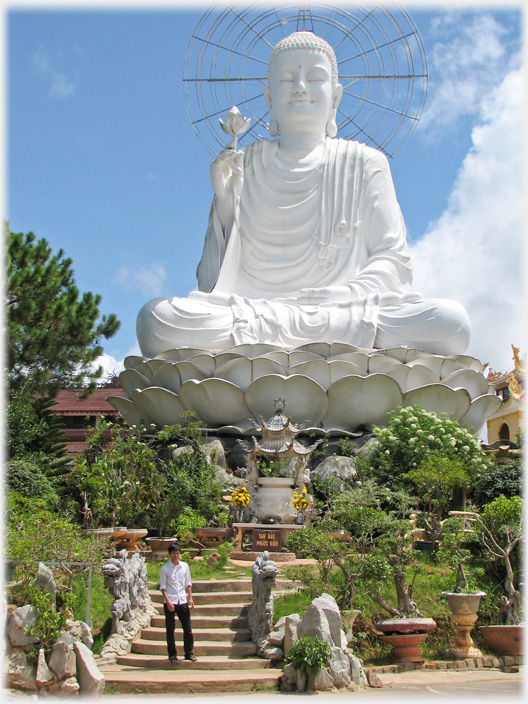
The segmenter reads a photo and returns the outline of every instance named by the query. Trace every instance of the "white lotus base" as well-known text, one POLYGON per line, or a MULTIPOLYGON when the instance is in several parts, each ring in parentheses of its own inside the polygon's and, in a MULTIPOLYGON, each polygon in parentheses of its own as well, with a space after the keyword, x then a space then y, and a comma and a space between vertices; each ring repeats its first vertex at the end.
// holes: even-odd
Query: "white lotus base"
POLYGON ((364 349, 341 343, 311 343, 295 349, 286 349, 271 345, 239 345, 217 353, 191 348, 170 350, 151 359, 137 356, 127 358, 120 379, 126 397, 108 397, 108 402, 119 411, 129 425, 152 424, 159 428, 184 421, 186 411, 192 411, 207 427, 237 434, 250 434, 254 432, 252 421, 271 418, 275 411, 275 400, 280 397, 286 401, 285 413, 296 423, 306 422, 308 430, 317 433, 341 434, 356 431, 359 427, 386 424, 387 413, 400 406, 418 405, 437 414, 447 413, 477 434, 489 416, 500 407, 501 401, 492 391, 483 374, 483 365, 476 359, 466 355, 445 357, 410 348, 364 349))

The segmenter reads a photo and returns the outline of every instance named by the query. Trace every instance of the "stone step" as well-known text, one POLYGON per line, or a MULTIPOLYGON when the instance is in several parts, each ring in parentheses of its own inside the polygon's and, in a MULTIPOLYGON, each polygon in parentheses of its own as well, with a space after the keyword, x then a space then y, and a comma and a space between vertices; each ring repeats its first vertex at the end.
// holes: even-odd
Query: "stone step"
MULTIPOLYGON (((254 691, 259 689, 274 690, 278 689, 278 682, 282 672, 276 669, 252 669, 237 671, 220 669, 208 671, 200 670, 196 672, 189 670, 182 670, 183 663, 173 666, 179 673, 168 670, 146 667, 141 670, 137 668, 132 669, 117 665, 110 666, 102 671, 106 680, 105 693, 134 694, 209 694, 250 691, 254 691)), ((195 671, 199 663, 190 663, 195 671)))
MULTIPOLYGON (((203 616, 197 615, 195 607, 192 612, 191 617, 193 629, 205 629, 210 630, 218 628, 223 629, 246 629, 248 625, 247 618, 239 616, 203 616)), ((152 616, 151 623, 151 627, 165 629, 165 620, 163 615, 152 616)))
MULTIPOLYGON (((208 670, 212 671, 221 670, 233 670, 237 671, 266 669, 270 667, 270 661, 262 658, 254 657, 243 657, 223 655, 210 656, 201 656, 195 663, 181 659, 177 664, 170 663, 166 653, 159 655, 152 655, 132 652, 125 655, 118 656, 116 664, 133 668, 147 668, 159 670, 208 670)), ((105 668, 110 666, 101 666, 101 671, 105 668)), ((135 673, 135 669, 131 671, 135 673)))
MULTIPOLYGON (((223 655, 238 658, 255 655, 256 651, 256 645, 251 641, 228 643, 220 642, 199 641, 195 639, 193 651, 197 657, 204 656, 223 655)), ((142 637, 132 642, 132 653, 162 656, 167 654, 167 647, 165 641, 144 640, 142 637)), ((177 634, 176 647, 179 654, 183 656, 183 643, 180 630, 177 634)))
MULTIPOLYGON (((249 603, 231 604, 222 603, 222 604, 213 603, 211 604, 207 604, 197 605, 191 612, 191 618, 193 619, 197 616, 231 616, 233 617, 246 616, 249 608, 249 603)), ((161 603, 152 603, 160 615, 164 613, 163 604, 161 603)))
MULTIPOLYGON (((194 619, 192 623, 192 628, 195 641, 216 641, 231 642, 245 642, 251 639, 251 633, 249 629, 239 629, 221 628, 205 629, 196 627, 194 619)), ((165 627, 151 627, 149 628, 144 628, 141 633, 141 638, 146 640, 159 641, 165 642, 166 636, 165 627)), ((175 631, 178 632, 178 626, 175 631)))
MULTIPOLYGON (((193 599, 196 606, 204 604, 218 604, 222 603, 233 604, 243 604, 251 602, 253 596, 252 591, 218 592, 195 593, 193 589, 193 599)), ((163 604, 164 599, 161 592, 152 590, 150 593, 151 598, 154 604, 163 604)))
POLYGON ((203 593, 223 591, 231 592, 242 591, 251 591, 252 587, 252 581, 250 577, 249 579, 204 580, 193 580, 193 593, 203 593))

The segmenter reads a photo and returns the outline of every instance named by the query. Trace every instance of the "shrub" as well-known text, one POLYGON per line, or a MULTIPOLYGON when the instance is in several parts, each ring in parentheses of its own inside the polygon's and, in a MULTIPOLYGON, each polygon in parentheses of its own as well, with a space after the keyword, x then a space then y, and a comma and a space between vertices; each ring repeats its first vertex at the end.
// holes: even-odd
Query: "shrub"
POLYGON ((296 668, 302 673, 308 676, 317 674, 318 671, 329 663, 331 656, 331 650, 329 645, 317 636, 304 636, 300 638, 294 643, 285 659, 285 663, 293 663, 296 668))
POLYGON ((494 464, 484 470, 480 477, 476 480, 473 494, 473 498, 476 505, 482 507, 502 495, 508 498, 515 496, 521 496, 523 492, 523 460, 519 458, 510 463, 498 465, 494 464))
POLYGON ((491 459, 485 455, 479 445, 478 440, 471 432, 460 426, 456 419, 445 416, 438 417, 434 412, 427 411, 416 405, 412 407, 402 407, 388 414, 389 422, 386 428, 374 427, 376 441, 368 454, 371 471, 380 483, 397 488, 403 487, 403 475, 417 467, 431 455, 443 457, 459 461, 472 482, 491 463, 491 459))

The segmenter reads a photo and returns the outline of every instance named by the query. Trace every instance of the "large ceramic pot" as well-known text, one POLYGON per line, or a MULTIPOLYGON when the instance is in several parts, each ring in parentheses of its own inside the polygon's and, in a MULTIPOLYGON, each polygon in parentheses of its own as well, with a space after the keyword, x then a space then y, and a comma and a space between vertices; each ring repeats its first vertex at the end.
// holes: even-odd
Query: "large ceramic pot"
POLYGON ((207 547, 214 547, 226 541, 232 534, 232 527, 204 527, 204 528, 195 528, 195 535, 200 542, 207 547))
POLYGON ((522 655, 523 651, 523 641, 524 625, 492 625, 490 626, 480 626, 479 629, 490 648, 495 651, 507 655, 522 655))
POLYGON ((258 490, 253 496, 249 507, 251 512, 257 519, 260 522, 272 519, 281 523, 294 523, 297 513, 291 504, 293 493, 294 479, 285 477, 261 477, 258 481, 258 490))
POLYGON ((420 651, 420 645, 426 639, 430 632, 436 628, 436 623, 433 619, 427 618, 404 618, 400 619, 389 619, 377 622, 375 627, 384 635, 380 635, 381 640, 391 645, 394 649, 394 654, 396 662, 411 662, 420 663, 424 661, 420 651))
POLYGON ((126 529, 124 534, 118 540, 116 547, 119 550, 126 549, 130 552, 141 552, 141 547, 138 542, 149 534, 147 529, 138 529, 132 528, 130 529, 126 529))
POLYGON ((145 538, 145 542, 152 552, 155 557, 168 557, 168 547, 173 543, 178 543, 178 539, 174 537, 148 537, 150 538, 145 538))
POLYGON ((471 630, 478 617, 478 611, 481 598, 486 594, 483 592, 466 594, 462 593, 442 592, 442 596, 446 596, 448 601, 448 605, 451 612, 451 619, 455 627, 457 635, 457 640, 455 645, 450 648, 451 655, 457 659, 464 659, 468 657, 481 657, 482 653, 479 649, 474 647, 473 641, 471 637, 471 630))

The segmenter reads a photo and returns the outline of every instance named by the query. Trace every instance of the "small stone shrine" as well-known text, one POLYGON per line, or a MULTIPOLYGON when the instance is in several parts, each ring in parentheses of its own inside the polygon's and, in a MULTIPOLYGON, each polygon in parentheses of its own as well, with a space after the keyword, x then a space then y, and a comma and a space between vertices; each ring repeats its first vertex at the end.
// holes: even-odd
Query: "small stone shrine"
MULTIPOLYGON (((279 398, 275 400, 275 415, 267 422, 260 416, 260 425, 255 422, 254 426, 260 435, 259 439, 252 435, 253 448, 248 447, 244 441, 239 440, 240 445, 248 451, 248 467, 246 479, 249 490, 253 497, 249 507, 250 514, 260 521, 270 521, 290 523, 295 519, 296 513, 291 504, 294 486, 298 491, 310 486, 310 474, 308 463, 312 454, 322 440, 305 447, 296 437, 304 428, 303 424, 294 424, 289 417, 284 414, 286 403, 284 399, 279 398), (273 474, 279 476, 259 476, 259 463, 264 458, 271 458, 276 464, 273 474)), ((312 498, 307 494, 308 501, 312 498)))

